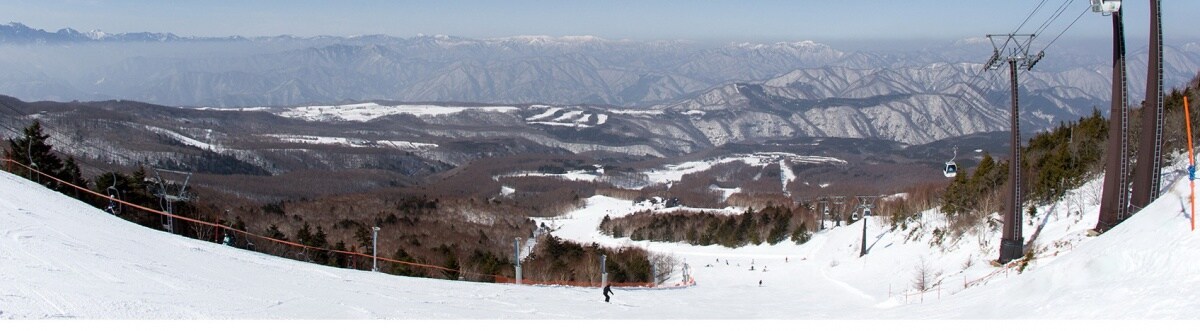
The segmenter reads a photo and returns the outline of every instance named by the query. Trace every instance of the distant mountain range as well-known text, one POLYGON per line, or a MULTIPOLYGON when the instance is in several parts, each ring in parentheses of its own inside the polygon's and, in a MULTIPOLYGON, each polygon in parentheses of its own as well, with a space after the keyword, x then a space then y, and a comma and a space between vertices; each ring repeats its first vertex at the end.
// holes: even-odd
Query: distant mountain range
MULTIPOLYGON (((797 136, 875 138, 917 144, 962 135, 1006 129, 1008 96, 1007 77, 995 72, 981 73, 981 63, 991 53, 991 45, 981 40, 962 40, 935 47, 903 51, 849 51, 812 41, 710 45, 685 41, 643 41, 609 40, 588 36, 524 36, 489 39, 473 39, 438 35, 406 38, 378 35, 347 37, 258 37, 196 38, 157 33, 108 34, 97 31, 85 33, 70 29, 48 32, 16 23, 0 26, 0 93, 27 100, 80 101, 122 99, 174 106, 234 108, 264 106, 331 105, 377 100, 383 102, 464 102, 505 105, 597 106, 601 109, 662 110, 671 115, 705 146, 753 139, 797 136)), ((1093 107, 1107 111, 1110 63, 1106 44, 1058 42, 1034 71, 1022 72, 1022 112, 1029 129, 1037 130, 1090 113, 1093 107)), ((1168 87, 1177 86, 1194 76, 1200 65, 1199 43, 1167 44, 1165 75, 1168 87)), ((1139 100, 1144 86, 1145 52, 1130 51, 1131 99, 1139 100)))
POLYGON ((189 40, 221 40, 240 39, 240 37, 222 38, 206 38, 180 37, 170 33, 151 33, 147 32, 110 34, 99 30, 83 32, 70 28, 65 28, 52 32, 32 28, 20 23, 13 22, 5 25, 0 25, 0 43, 9 44, 47 44, 85 42, 165 42, 189 40))

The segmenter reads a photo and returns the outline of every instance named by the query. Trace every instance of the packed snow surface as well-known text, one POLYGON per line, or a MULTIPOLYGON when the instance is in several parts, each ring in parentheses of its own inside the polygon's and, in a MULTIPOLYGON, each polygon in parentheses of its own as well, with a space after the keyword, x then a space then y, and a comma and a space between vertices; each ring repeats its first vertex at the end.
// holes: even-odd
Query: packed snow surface
POLYGON ((875 216, 867 220, 869 254, 859 258, 863 222, 819 232, 806 244, 784 243, 733 248, 631 240, 606 236, 596 229, 604 215, 617 217, 650 207, 603 196, 588 197, 586 207, 542 222, 551 222, 555 236, 609 246, 632 245, 671 255, 687 263, 698 285, 670 290, 617 289, 611 304, 604 302, 599 289, 555 286, 527 286, 413 278, 315 265, 185 238, 139 226, 7 173, 0 173, 0 319, 331 319, 403 318, 408 319, 779 319, 973 318, 978 319, 1044 318, 1193 318, 1200 302, 1200 233, 1189 230, 1188 182, 1178 162, 1165 170, 1163 195, 1117 228, 1099 237, 1082 236, 1094 224, 1097 214, 1099 178, 1072 193, 1057 204, 1038 207, 1022 226, 1037 258, 1023 272, 989 265, 999 243, 997 231, 977 231, 935 246, 930 244, 948 221, 930 210, 896 230, 875 216), (913 290, 914 269, 924 264, 938 285, 923 294, 913 290))

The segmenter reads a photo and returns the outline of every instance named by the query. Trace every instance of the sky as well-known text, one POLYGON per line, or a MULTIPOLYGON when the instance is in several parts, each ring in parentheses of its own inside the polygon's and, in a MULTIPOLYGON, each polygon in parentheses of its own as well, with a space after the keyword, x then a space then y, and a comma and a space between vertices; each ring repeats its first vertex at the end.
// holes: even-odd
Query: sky
MULTIPOLYGON (((83 31, 98 29, 110 33, 133 32, 168 32, 183 36, 268 36, 286 34, 299 36, 384 34, 401 37, 441 34, 473 38, 502 37, 520 35, 591 35, 609 39, 718 41, 861 40, 953 40, 1014 31, 1036 7, 1040 9, 1018 33, 1032 33, 1064 3, 1068 8, 1042 33, 1053 37, 1077 17, 1081 17, 1064 38, 1096 38, 1110 35, 1110 19, 1085 11, 1087 0, 995 0, 825 1, 799 0, 742 1, 628 0, 592 1, 567 0, 455 1, 357 0, 339 1, 289 0, 230 1, 96 0, 6 0, 0 3, 0 22, 20 22, 32 27, 52 31, 67 27, 83 31)), ((1169 1, 1164 1, 1164 30, 1167 38, 1200 38, 1199 29, 1189 28, 1186 17, 1200 14, 1200 1, 1169 1)), ((1133 37, 1147 35, 1148 5, 1143 1, 1127 1, 1127 35, 1133 37)))

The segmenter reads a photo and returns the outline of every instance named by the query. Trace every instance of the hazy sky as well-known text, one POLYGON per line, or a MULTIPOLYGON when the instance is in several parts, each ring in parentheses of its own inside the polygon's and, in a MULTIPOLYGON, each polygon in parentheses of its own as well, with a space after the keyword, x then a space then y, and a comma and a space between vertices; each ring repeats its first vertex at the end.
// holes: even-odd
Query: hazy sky
MULTIPOLYGON (((592 35, 608 39, 728 41, 947 39, 951 40, 1013 31, 1040 3, 1043 7, 1019 32, 1034 32, 1064 3, 1067 9, 1043 33, 1043 38, 1052 38, 1085 10, 1088 0, 818 0, 747 1, 703 0, 578 1, 572 0, 442 1, 356 0, 334 1, 290 0, 177 1, 159 0, 6 0, 0 2, 0 22, 21 22, 32 27, 52 31, 68 26, 83 31, 98 29, 108 32, 168 32, 183 36, 258 36, 288 34, 301 36, 383 34, 406 37, 422 34, 443 34, 475 38, 521 35, 592 35)), ((1190 18, 1200 15, 1200 0, 1164 0, 1164 31, 1168 39, 1196 39, 1200 34, 1190 18)), ((1087 11, 1063 38, 1110 36, 1110 19, 1087 11)), ((1148 22, 1148 1, 1126 1, 1127 36, 1145 39, 1148 22)))

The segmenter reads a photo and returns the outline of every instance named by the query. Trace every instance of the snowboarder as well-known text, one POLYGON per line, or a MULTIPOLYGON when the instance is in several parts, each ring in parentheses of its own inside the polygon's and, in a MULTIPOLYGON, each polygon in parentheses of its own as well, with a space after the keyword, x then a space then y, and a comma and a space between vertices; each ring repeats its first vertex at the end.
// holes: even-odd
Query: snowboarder
POLYGON ((603 294, 605 298, 605 302, 609 302, 610 298, 610 294, 613 294, 613 291, 611 289, 611 285, 607 283, 603 289, 603 294))

